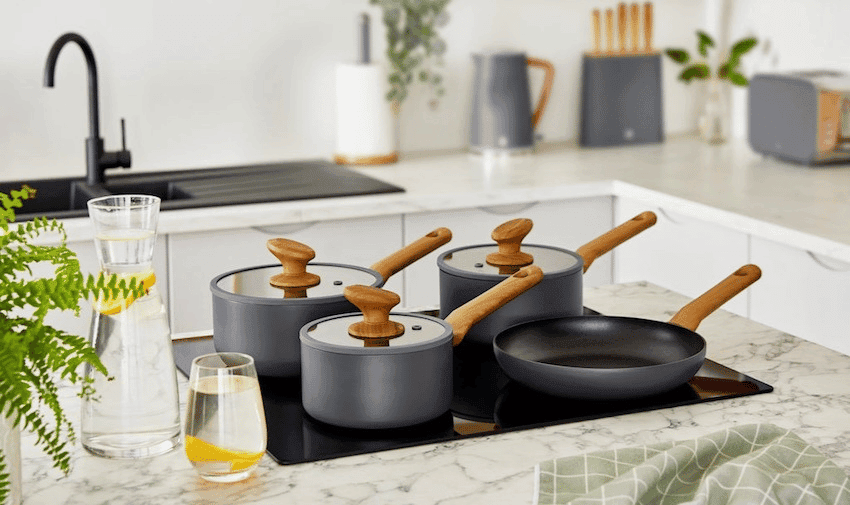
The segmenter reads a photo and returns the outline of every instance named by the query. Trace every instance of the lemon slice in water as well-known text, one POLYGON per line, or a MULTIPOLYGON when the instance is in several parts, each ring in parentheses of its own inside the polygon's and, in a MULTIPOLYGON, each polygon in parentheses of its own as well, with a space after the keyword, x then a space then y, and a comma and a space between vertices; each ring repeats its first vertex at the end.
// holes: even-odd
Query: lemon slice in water
MULTIPOLYGON (((108 297, 102 294, 94 301, 94 308, 100 313, 104 315, 113 315, 118 313, 130 306, 136 299, 133 293, 126 297, 120 296, 116 298, 108 297)), ((156 279, 155 273, 151 270, 129 274, 116 274, 119 278, 119 280, 123 279, 127 286, 135 277, 137 286, 141 282, 146 293, 155 283, 156 279)), ((106 275, 101 272, 101 276, 106 275)))
POLYGON ((264 451, 253 453, 222 448, 192 436, 186 434, 185 439, 185 451, 189 460, 196 463, 209 462, 230 462, 231 466, 229 471, 233 472, 247 469, 256 464, 263 455, 264 451))

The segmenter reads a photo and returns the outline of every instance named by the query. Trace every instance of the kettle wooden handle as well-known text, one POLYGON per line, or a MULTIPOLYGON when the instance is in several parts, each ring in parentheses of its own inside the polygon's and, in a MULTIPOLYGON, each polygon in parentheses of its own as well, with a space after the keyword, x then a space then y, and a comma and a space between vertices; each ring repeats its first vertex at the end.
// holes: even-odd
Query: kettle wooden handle
POLYGON ((533 256, 524 252, 520 251, 521 242, 528 234, 531 230, 533 226, 532 220, 525 218, 519 218, 504 223, 495 228, 491 235, 492 239, 498 243, 498 252, 491 253, 487 255, 486 260, 488 264, 496 266, 524 266, 533 263, 533 256))
POLYGON ((615 247, 619 245, 655 224, 657 220, 657 216, 652 211, 646 211, 580 247, 576 252, 581 256, 584 262, 584 271, 585 273, 594 260, 610 251, 615 247))
POLYGON ((535 110, 531 118, 531 128, 535 129, 546 107, 553 84, 555 71, 554 66, 550 61, 537 58, 527 57, 527 65, 530 66, 541 68, 545 71, 544 81, 535 110))
POLYGON ((306 288, 320 284, 320 277, 306 271, 306 264, 315 257, 315 251, 307 245, 289 239, 279 238, 267 240, 267 249, 282 263, 283 273, 275 275, 270 278, 270 285, 281 288, 306 288))
POLYGON ((404 326, 399 323, 389 320, 389 314, 392 308, 400 302, 400 298, 396 293, 376 287, 359 285, 352 285, 344 288, 343 293, 346 299, 356 306, 363 314, 363 320, 349 325, 348 332, 350 336, 364 340, 364 347, 385 347, 389 345, 389 340, 401 336, 404 332, 404 326))
POLYGON ((761 277, 761 271, 758 266, 750 264, 742 267, 700 296, 679 310, 669 322, 695 332, 701 321, 725 303, 755 282, 761 277))
POLYGON ((458 345, 472 327, 477 323, 541 281, 544 276, 542 269, 534 264, 520 270, 483 293, 454 310, 445 318, 445 322, 451 326, 453 331, 453 346, 458 345))
POLYGON ((452 237, 451 231, 447 228, 442 227, 434 230, 424 236, 374 264, 370 268, 378 272, 385 282, 391 276, 450 241, 452 237))

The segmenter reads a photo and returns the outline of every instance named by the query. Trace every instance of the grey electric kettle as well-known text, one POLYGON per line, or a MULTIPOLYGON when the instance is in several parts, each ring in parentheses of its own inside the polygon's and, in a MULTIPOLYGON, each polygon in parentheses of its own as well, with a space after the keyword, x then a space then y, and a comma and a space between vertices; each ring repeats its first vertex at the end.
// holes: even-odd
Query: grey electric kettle
POLYGON ((524 52, 508 51, 492 51, 472 54, 474 68, 470 136, 470 149, 477 152, 526 150, 533 146, 534 130, 542 115, 546 106, 554 78, 554 66, 547 60, 527 57, 524 52), (544 68, 545 73, 544 82, 536 107, 532 113, 528 73, 529 66, 544 68))

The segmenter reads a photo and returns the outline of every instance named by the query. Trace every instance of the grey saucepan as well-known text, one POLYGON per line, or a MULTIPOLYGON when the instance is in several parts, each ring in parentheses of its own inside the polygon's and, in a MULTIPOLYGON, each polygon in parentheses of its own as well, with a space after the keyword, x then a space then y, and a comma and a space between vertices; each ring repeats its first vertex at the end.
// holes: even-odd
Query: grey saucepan
POLYGON ((348 286, 344 295, 363 312, 327 317, 307 324, 300 330, 302 400, 305 411, 319 421, 341 427, 375 429, 410 426, 426 422, 445 414, 449 409, 453 393, 453 348, 477 322, 540 281, 544 275, 538 266, 529 266, 510 276, 486 292, 458 308, 444 320, 424 315, 389 312, 400 300, 393 292, 367 286, 348 286))
POLYGON ((573 251, 546 245, 520 244, 524 237, 531 231, 533 224, 530 219, 515 219, 502 224, 493 231, 492 236, 496 244, 474 245, 449 250, 438 257, 440 292, 440 316, 444 317, 456 308, 493 286, 522 266, 532 264, 540 266, 545 274, 539 285, 520 296, 476 325, 466 337, 467 341, 490 345, 496 334, 510 326, 532 320, 581 315, 583 311, 583 275, 594 261, 620 244, 654 225, 657 219, 653 212, 643 212, 573 251))
POLYGON ((727 301, 760 278, 761 272, 756 265, 745 265, 679 311, 668 323, 638 318, 597 316, 582 316, 559 318, 524 323, 507 329, 494 338, 493 347, 499 365, 509 377, 533 389, 555 396, 586 399, 626 399, 661 393, 682 385, 694 376, 705 360, 706 342, 695 330, 701 321, 727 301))
POLYGON ((446 228, 438 228, 374 264, 370 268, 338 263, 311 263, 316 254, 310 247, 295 241, 281 238, 268 240, 267 246, 281 263, 253 267, 227 272, 213 278, 210 284, 213 304, 213 327, 215 348, 219 351, 243 352, 254 357, 258 375, 276 377, 297 377, 300 372, 300 360, 299 331, 305 323, 327 316, 355 311, 355 307, 342 294, 346 286, 357 285, 382 286, 389 277, 448 242, 453 234, 446 228))

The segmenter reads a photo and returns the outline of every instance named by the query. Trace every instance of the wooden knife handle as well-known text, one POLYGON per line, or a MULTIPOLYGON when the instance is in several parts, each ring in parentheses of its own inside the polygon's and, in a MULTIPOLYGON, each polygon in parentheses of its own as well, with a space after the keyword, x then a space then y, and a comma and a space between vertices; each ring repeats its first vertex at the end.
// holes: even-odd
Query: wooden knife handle
POLYGON ((576 252, 582 257, 584 263, 583 267, 585 273, 594 260, 610 251, 615 247, 654 225, 657 221, 657 217, 652 211, 647 211, 640 214, 580 247, 576 252))
POLYGON ((614 42, 613 43, 614 36, 613 13, 613 9, 606 9, 605 14, 606 40, 606 52, 612 55, 614 42))
POLYGON ((622 54, 627 51, 627 10, 626 3, 618 3, 617 12, 618 35, 619 53, 622 54))
POLYGON ((592 14, 592 21, 593 43, 593 55, 599 55, 601 51, 601 24, 600 13, 599 9, 593 9, 592 14))
POLYGON ((755 265, 750 264, 742 267, 700 296, 679 310, 669 322, 694 332, 702 320, 736 295, 758 280, 761 276, 761 270, 755 265))
POLYGON ((639 52, 640 36, 639 38, 640 26, 640 9, 639 4, 633 3, 631 6, 631 10, 629 18, 630 20, 631 48, 631 52, 639 52))
POLYGON ((653 52, 653 45, 652 41, 653 33, 653 7, 651 2, 646 2, 644 5, 644 28, 645 52, 653 52))

